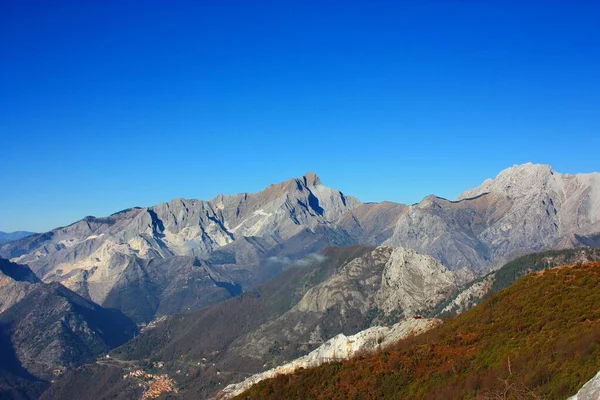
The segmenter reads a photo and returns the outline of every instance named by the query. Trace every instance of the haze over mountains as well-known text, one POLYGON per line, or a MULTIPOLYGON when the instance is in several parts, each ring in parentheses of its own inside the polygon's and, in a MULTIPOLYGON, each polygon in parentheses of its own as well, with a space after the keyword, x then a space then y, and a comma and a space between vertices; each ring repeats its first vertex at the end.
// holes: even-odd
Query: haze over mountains
MULTIPOLYGON (((84 396, 80 384, 91 376, 99 382, 114 381, 106 397, 128 396, 142 388, 119 381, 125 370, 151 361, 165 362, 165 372, 188 371, 177 380, 187 385, 181 396, 212 396, 221 384, 227 384, 307 354, 338 334, 352 335, 370 327, 390 325, 427 310, 463 311, 473 305, 503 279, 488 272, 521 255, 542 250, 600 246, 600 173, 564 175, 545 165, 525 164, 509 168, 451 201, 431 195, 416 204, 365 203, 340 191, 326 187, 314 173, 269 186, 256 194, 218 195, 211 200, 177 199, 150 207, 135 207, 104 217, 88 217, 64 227, 0 245, 3 268, 0 283, 0 310, 5 332, 15 350, 15 366, 7 376, 20 382, 47 382, 54 376, 65 376, 45 394, 46 398, 94 398, 100 389, 92 385, 84 396), (150 323, 151 328, 112 353, 119 361, 91 364, 71 373, 69 369, 130 339, 136 330, 134 322, 141 326, 150 323), (31 361, 53 342, 58 350, 46 350, 45 368, 31 361), (33 307, 42 310, 38 316, 25 312, 33 307), (116 326, 103 325, 113 317, 116 326), (38 327, 27 333, 23 327, 38 327), (56 325, 56 320, 72 322, 56 325)), ((597 253, 585 254, 581 260, 595 259, 597 253)))

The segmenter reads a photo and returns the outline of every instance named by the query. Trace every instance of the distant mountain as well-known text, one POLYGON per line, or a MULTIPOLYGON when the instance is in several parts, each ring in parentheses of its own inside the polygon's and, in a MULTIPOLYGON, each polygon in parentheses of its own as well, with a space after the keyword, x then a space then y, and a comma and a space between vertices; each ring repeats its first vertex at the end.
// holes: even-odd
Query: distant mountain
POLYGON ((57 281, 98 304, 118 308, 138 322, 147 322, 157 316, 193 310, 225 299, 256 286, 278 273, 286 264, 331 245, 363 244, 413 248, 420 253, 433 256, 450 269, 481 273, 522 254, 553 248, 594 245, 600 241, 600 174, 570 175, 556 173, 549 166, 526 164, 508 169, 452 202, 432 195, 412 207, 388 202, 363 204, 353 197, 324 186, 314 173, 271 186, 256 194, 220 195, 209 201, 178 199, 152 207, 128 209, 105 218, 88 217, 67 227, 32 236, 0 246, 0 255, 16 262, 28 264, 35 273, 47 281, 57 281))
POLYGON ((0 231, 0 245, 13 241, 27 237, 36 234, 33 232, 22 231, 8 232, 4 232, 0 231))
MULTIPOLYGON (((573 394, 600 369, 598 339, 600 332, 600 315, 597 305, 600 300, 600 262, 552 269, 529 275, 472 309, 423 334, 403 340, 382 351, 372 354, 361 355, 350 360, 327 363, 318 367, 299 370, 290 375, 281 375, 261 382, 235 398, 244 399, 300 399, 313 398, 317 393, 319 399, 359 398, 393 399, 398 398, 437 399, 525 399, 529 398, 564 399, 573 394)), ((597 382, 592 381, 580 394, 590 394, 597 393, 597 382)))

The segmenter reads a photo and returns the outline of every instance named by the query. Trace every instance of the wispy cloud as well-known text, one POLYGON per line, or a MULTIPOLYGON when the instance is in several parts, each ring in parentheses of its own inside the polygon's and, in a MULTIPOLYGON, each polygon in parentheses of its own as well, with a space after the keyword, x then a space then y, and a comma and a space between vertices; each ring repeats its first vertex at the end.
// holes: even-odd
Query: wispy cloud
POLYGON ((290 265, 295 264, 293 265, 305 266, 314 264, 322 262, 326 260, 326 258, 324 255, 317 253, 313 253, 305 257, 293 260, 289 257, 285 256, 274 256, 267 258, 268 262, 275 264, 290 265))

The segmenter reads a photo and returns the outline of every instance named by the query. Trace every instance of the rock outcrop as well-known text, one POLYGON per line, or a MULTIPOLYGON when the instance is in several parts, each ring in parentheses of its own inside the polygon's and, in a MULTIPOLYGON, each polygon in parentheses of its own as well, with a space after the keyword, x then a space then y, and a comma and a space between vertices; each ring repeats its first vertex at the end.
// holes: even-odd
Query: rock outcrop
POLYGON ((405 315, 433 306, 443 299, 447 298, 458 287, 455 275, 449 271, 434 258, 416 253, 413 249, 396 248, 392 252, 383 272, 381 285, 376 298, 376 307, 388 314, 395 310, 402 310, 405 315))
POLYGON ((573 396, 568 398, 567 400, 595 400, 600 399, 600 372, 591 379, 579 390, 577 394, 573 396))
POLYGON ((302 368, 316 367, 326 362, 346 360, 360 353, 370 353, 394 343, 411 335, 416 335, 437 326, 442 321, 433 319, 417 319, 409 318, 393 325, 392 327, 375 326, 350 336, 340 334, 329 340, 313 351, 306 355, 286 364, 252 376, 239 383, 230 385, 218 394, 215 398, 223 400, 232 398, 245 391, 258 382, 284 374, 290 374, 302 368))

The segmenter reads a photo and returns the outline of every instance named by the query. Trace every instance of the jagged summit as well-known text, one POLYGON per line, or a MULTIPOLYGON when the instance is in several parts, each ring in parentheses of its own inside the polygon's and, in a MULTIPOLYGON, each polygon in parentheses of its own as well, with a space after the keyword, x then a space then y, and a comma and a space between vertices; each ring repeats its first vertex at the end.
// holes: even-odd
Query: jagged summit
POLYGON ((310 187, 312 186, 321 185, 322 183, 319 177, 313 172, 310 171, 303 175, 304 184, 310 187))

